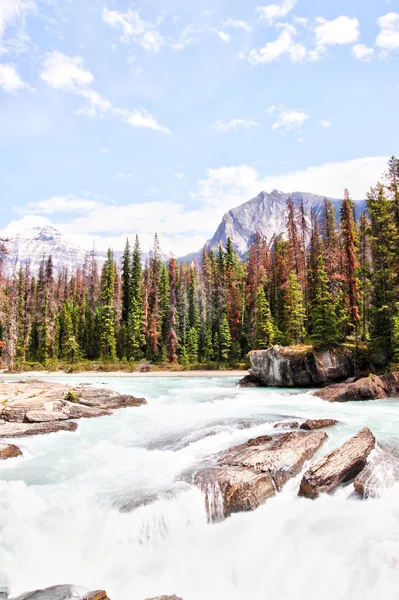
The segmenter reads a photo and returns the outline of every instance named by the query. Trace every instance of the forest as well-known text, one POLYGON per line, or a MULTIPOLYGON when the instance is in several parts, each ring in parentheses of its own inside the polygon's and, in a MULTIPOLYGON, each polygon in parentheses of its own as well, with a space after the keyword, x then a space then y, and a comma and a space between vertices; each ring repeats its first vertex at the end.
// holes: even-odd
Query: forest
POLYGON ((51 257, 42 262, 38 273, 32 273, 28 264, 11 274, 6 267, 7 239, 0 243, 0 311, 3 363, 12 371, 30 363, 48 365, 60 360, 72 365, 82 360, 112 362, 119 361, 132 365, 144 361, 162 365, 233 365, 245 362, 250 350, 267 348, 274 344, 295 345, 306 343, 321 347, 336 346, 345 342, 364 345, 383 356, 386 363, 399 361, 399 159, 392 157, 382 180, 367 195, 367 210, 358 216, 348 190, 344 192, 339 215, 329 201, 325 199, 322 212, 307 214, 303 202, 296 206, 289 199, 286 208, 286 236, 274 237, 270 244, 255 232, 248 256, 240 260, 230 240, 216 252, 203 251, 200 260, 180 265, 174 256, 163 262, 157 235, 149 258, 144 265, 137 235, 133 245, 127 240, 121 265, 116 264, 111 249, 100 271, 94 254, 88 254, 84 264, 71 274, 66 270, 54 271, 51 257))

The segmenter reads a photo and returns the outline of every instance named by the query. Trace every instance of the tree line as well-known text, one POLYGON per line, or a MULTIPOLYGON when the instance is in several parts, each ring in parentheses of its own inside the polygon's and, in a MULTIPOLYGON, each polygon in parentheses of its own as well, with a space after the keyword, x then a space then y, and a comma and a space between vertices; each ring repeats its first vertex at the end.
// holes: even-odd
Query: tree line
POLYGON ((240 260, 230 239, 215 252, 203 250, 200 259, 181 265, 172 257, 163 262, 158 238, 155 234, 153 249, 144 266, 138 236, 132 248, 127 240, 121 265, 117 265, 110 249, 100 272, 94 253, 88 255, 84 264, 71 275, 66 269, 55 271, 51 257, 42 261, 38 274, 31 273, 29 265, 23 266, 11 276, 7 276, 4 262, 7 250, 7 241, 0 243, 0 331, 3 344, 3 359, 10 369, 27 361, 45 364, 55 359, 73 362, 80 359, 110 361, 120 360, 178 364, 240 363, 250 350, 267 348, 274 344, 291 345, 306 343, 330 347, 346 342, 365 343, 374 351, 380 351, 386 361, 399 359, 399 160, 392 156, 382 183, 378 183, 367 195, 367 210, 361 215, 355 215, 355 205, 346 189, 338 216, 332 203, 327 198, 318 214, 313 208, 309 218, 302 200, 297 204, 288 198, 286 209, 286 235, 274 237, 270 244, 256 232, 246 259, 240 260))

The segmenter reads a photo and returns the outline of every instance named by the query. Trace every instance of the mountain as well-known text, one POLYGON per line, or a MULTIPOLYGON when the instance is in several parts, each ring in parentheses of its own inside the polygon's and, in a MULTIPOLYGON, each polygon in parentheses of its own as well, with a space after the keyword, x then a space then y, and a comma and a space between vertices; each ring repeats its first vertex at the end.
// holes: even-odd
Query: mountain
POLYGON ((25 265, 29 263, 31 267, 32 272, 37 272, 41 261, 45 258, 46 260, 51 254, 55 270, 65 266, 70 270, 74 270, 78 265, 82 265, 85 259, 86 251, 71 242, 53 226, 37 226, 32 228, 22 231, 12 238, 7 242, 7 248, 8 252, 7 259, 9 270, 25 265))
MULTIPOLYGON (((323 208, 324 196, 308 193, 296 192, 289 194, 274 189, 271 193, 261 192, 258 196, 231 210, 226 213, 212 238, 206 243, 205 248, 211 250, 217 250, 221 243, 224 248, 229 236, 232 240, 234 248, 241 257, 246 255, 256 232, 264 236, 269 244, 275 234, 278 236, 286 232, 286 206, 287 200, 290 196, 297 207, 302 199, 303 200, 308 222, 310 224, 311 209, 315 210, 316 214, 320 215, 323 208)), ((355 202, 357 217, 365 208, 365 202, 361 200, 355 202)), ((343 199, 328 198, 337 210, 337 216, 343 199)))

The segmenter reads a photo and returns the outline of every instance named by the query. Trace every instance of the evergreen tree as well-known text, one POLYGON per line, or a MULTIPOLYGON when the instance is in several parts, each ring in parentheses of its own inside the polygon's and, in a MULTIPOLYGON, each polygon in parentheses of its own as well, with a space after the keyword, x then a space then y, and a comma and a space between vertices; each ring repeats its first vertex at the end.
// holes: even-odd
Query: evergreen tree
POLYGON ((323 346, 332 346, 338 344, 339 340, 339 335, 334 305, 328 285, 328 280, 322 255, 320 254, 317 260, 315 279, 315 296, 310 308, 310 313, 312 321, 312 337, 317 344, 323 346))
POLYGON ((285 327, 288 344, 298 344, 303 342, 306 334, 305 325, 305 317, 306 313, 303 302, 303 296, 301 286, 298 277, 294 271, 291 271, 289 275, 289 279, 285 297, 285 305, 286 325, 285 327))
POLYGON ((219 344, 220 346, 220 357, 222 361, 226 361, 229 359, 232 340, 228 322, 227 315, 226 313, 223 313, 220 326, 219 344))
POLYGON ((258 290, 255 314, 254 348, 255 349, 266 349, 273 345, 275 334, 275 328, 269 305, 263 288, 262 287, 258 290))
POLYGON ((187 342, 187 353, 189 361, 192 365, 198 363, 198 333, 195 327, 191 327, 188 331, 187 342))
POLYGON ((109 249, 107 255, 107 259, 103 266, 101 278, 101 306, 98 314, 100 335, 100 358, 112 361, 116 359, 115 317, 114 301, 115 289, 115 268, 112 251, 109 249))

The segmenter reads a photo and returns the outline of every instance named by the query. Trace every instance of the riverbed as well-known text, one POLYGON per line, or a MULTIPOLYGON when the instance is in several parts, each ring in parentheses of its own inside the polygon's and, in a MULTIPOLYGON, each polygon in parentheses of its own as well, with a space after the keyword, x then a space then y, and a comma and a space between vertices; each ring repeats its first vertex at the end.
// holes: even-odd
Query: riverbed
MULTIPOLYGON (((379 440, 399 444, 399 400, 331 404, 313 396, 310 391, 279 389, 238 389, 238 377, 158 378, 91 376, 89 383, 146 398, 149 405, 118 410, 112 416, 80 420, 77 433, 66 432, 18 440, 25 456, 0 463, 0 586, 9 586, 12 595, 56 584, 71 583, 90 589, 106 589, 111 600, 140 600, 161 594, 176 593, 186 600, 320 600, 376 600, 396 600, 399 587, 399 488, 393 488, 376 499, 361 501, 349 486, 340 488, 332 495, 313 501, 296 498, 300 476, 288 483, 283 492, 252 513, 236 514, 222 523, 209 524, 201 492, 190 484, 192 474, 207 463, 214 453, 262 434, 274 432, 273 422, 297 418, 336 418, 341 424, 328 430, 329 440, 319 453, 325 454, 367 425, 379 440)), ((80 383, 86 380, 81 376, 50 377, 52 381, 80 383)))

